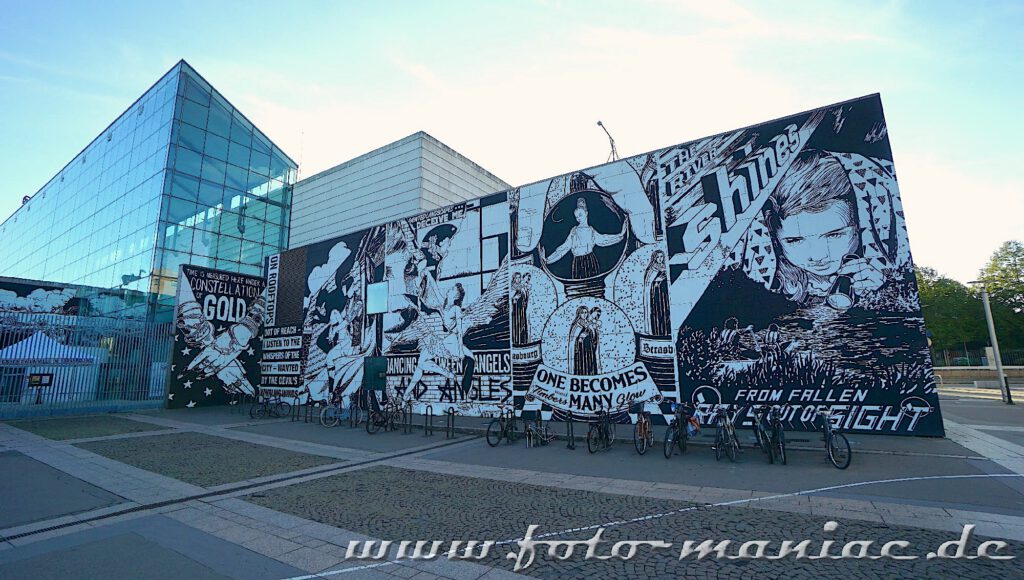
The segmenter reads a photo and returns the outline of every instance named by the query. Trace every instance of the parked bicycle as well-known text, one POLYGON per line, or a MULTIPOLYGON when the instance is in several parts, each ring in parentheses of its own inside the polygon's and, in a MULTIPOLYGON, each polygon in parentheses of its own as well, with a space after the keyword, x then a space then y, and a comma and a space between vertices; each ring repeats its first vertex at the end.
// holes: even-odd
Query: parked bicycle
POLYGON ((610 449, 615 440, 615 429, 609 412, 605 410, 598 411, 596 421, 591 423, 588 431, 587 438, 588 451, 595 454, 598 451, 610 449))
POLYGON ((637 419, 634 428, 633 441, 638 454, 642 455, 646 453, 647 449, 653 445, 654 439, 654 432, 651 420, 651 412, 641 410, 637 412, 637 419))
POLYGON ((503 439, 509 444, 515 441, 517 429, 517 421, 515 415, 514 409, 501 406, 499 409, 499 415, 491 420, 486 431, 486 439, 489 446, 496 447, 503 439))
POLYGON ((291 412, 291 404, 285 401, 279 396, 274 397, 262 397, 250 407, 249 414, 251 418, 255 419, 268 417, 277 418, 290 416, 291 412))
POLYGON ((692 405, 684 403, 672 403, 671 411, 673 412, 673 417, 670 422, 665 434, 663 451, 666 459, 670 459, 677 447, 680 453, 685 453, 690 435, 691 417, 694 417, 696 409, 692 405))
POLYGON ((349 427, 353 428, 357 427, 363 419, 365 400, 362 387, 350 395, 349 400, 349 427))
POLYGON ((366 424, 366 430, 368 434, 374 434, 382 428, 386 431, 389 430, 397 430, 397 425, 406 423, 406 419, 404 410, 395 398, 391 398, 383 405, 378 405, 378 410, 370 410, 367 417, 366 424))
POLYGON ((769 417, 772 407, 768 405, 761 405, 753 408, 754 417, 753 428, 755 436, 756 444, 767 457, 769 464, 775 463, 776 449, 773 434, 773 429, 769 421, 769 417))
POLYGON ((527 448, 547 445, 557 437, 550 431, 548 424, 544 421, 540 411, 537 411, 533 420, 525 422, 525 434, 527 442, 527 448))
POLYGON ((720 460, 723 454, 727 455, 731 461, 735 462, 740 450, 740 445, 735 428, 735 418, 739 416, 745 408, 741 408, 734 413, 730 413, 734 406, 732 405, 724 405, 717 408, 714 412, 714 421, 717 425, 714 449, 716 460, 720 460))
POLYGON ((845 469, 851 464, 852 454, 850 444, 846 436, 833 426, 832 421, 835 417, 827 409, 821 409, 816 412, 823 424, 823 437, 825 442, 827 459, 838 469, 845 469))
POLYGON ((780 462, 784 465, 787 465, 785 435, 785 431, 783 421, 783 412, 788 406, 773 406, 769 411, 768 420, 771 430, 771 444, 775 453, 775 460, 780 462))
POLYGON ((319 421, 322 426, 327 427, 333 427, 339 425, 343 409, 341 394, 332 394, 330 401, 321 408, 319 416, 319 421))

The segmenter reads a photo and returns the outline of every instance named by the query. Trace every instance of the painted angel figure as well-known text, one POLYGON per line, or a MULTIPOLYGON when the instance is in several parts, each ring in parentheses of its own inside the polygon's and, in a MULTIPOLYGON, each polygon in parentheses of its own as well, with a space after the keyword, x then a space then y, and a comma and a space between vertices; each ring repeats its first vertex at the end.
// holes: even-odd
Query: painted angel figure
POLYGON ((508 268, 506 259, 492 278, 484 293, 470 305, 464 306, 466 292, 462 284, 458 282, 449 288, 439 309, 422 309, 411 303, 402 312, 403 323, 385 332, 394 335, 391 341, 392 345, 415 343, 419 352, 417 364, 404 397, 408 401, 426 373, 437 374, 460 384, 463 396, 467 397, 474 366, 473 352, 465 345, 465 336, 472 329, 489 323, 497 313, 503 302, 507 300, 508 268), (443 363, 458 361, 463 362, 463 375, 461 379, 443 363))

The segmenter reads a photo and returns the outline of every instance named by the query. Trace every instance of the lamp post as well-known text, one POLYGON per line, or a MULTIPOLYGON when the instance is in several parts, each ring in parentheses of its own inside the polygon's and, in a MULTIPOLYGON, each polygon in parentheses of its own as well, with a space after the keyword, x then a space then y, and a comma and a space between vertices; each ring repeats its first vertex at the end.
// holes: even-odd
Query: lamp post
POLYGON ((998 381, 1000 386, 1003 402, 1009 405, 1013 405, 1012 395, 1003 373, 1002 363, 988 294, 987 289, 983 281, 971 281, 970 284, 980 285, 983 304, 987 322, 988 330, 995 360, 998 381))

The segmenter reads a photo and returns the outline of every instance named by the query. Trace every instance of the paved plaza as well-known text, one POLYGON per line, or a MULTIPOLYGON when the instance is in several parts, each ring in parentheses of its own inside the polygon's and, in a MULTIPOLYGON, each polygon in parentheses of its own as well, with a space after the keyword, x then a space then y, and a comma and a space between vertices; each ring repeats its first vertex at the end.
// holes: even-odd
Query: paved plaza
POLYGON ((531 525, 540 540, 588 540, 601 530, 595 558, 584 559, 585 546, 566 557, 564 545, 551 554, 543 543, 536 548, 535 561, 517 574, 542 578, 590 576, 705 577, 934 576, 1020 577, 1024 569, 1024 410, 1004 405, 979 389, 951 387, 942 392, 948 439, 850 435, 855 457, 849 469, 840 472, 826 462, 818 433, 792 433, 788 465, 770 465, 742 432, 745 448, 737 462, 716 461, 706 440, 699 437, 685 454, 664 459, 659 443, 643 457, 633 450, 629 426, 618 426, 619 445, 592 456, 581 442, 573 451, 563 438, 543 447, 527 448, 524 440, 489 448, 479 432, 486 420, 459 417, 455 437, 447 438, 441 417, 432 436, 424 435, 420 416, 416 429, 369 434, 345 424, 329 429, 301 419, 252 420, 230 408, 150 412, 0 423, 0 467, 5 479, 0 496, 0 578, 291 578, 317 575, 336 578, 511 578, 518 544, 531 525), (726 553, 735 556, 743 542, 762 541, 773 555, 783 542, 809 540, 808 555, 817 554, 825 541, 833 541, 832 555, 854 540, 874 540, 873 555, 887 542, 904 540, 903 554, 920 556, 914 560, 679 557, 685 541, 732 541, 726 553), (494 545, 474 559, 395 559, 398 541, 449 541, 493 541, 494 545), (968 553, 989 539, 1007 542, 998 553, 1017 556, 1010 560, 926 558, 943 543, 960 538, 965 523, 975 526, 968 553), (381 539, 396 542, 381 559, 348 557, 351 541, 375 554, 381 539), (618 541, 663 543, 637 545, 634 558, 606 558, 618 541))

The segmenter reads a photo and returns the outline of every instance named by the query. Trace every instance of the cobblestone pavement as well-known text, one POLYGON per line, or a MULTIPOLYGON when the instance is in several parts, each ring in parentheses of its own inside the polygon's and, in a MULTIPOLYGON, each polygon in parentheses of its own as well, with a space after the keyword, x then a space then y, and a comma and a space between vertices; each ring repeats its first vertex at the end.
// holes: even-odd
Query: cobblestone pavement
POLYGON ((203 487, 208 487, 260 477, 291 472, 339 462, 337 459, 295 452, 197 433, 181 432, 149 437, 96 441, 77 444, 81 448, 132 466, 203 487))
MULTIPOLYGON (((609 542, 599 554, 609 554, 610 543, 621 540, 660 540, 673 543, 674 549, 641 549, 633 560, 586 561, 579 556, 560 562, 542 553, 525 573, 540 577, 586 576, 789 577, 819 577, 823 574, 857 577, 923 577, 963 575, 1006 578, 1024 574, 1024 559, 1009 561, 926 560, 924 555, 959 535, 907 527, 839 518, 837 531, 825 533, 827 517, 722 506, 705 508, 700 504, 557 488, 379 466, 271 490, 245 498, 263 506, 377 538, 396 540, 441 540, 470 539, 504 541, 522 537, 529 524, 539 525, 537 534, 617 522, 606 529, 603 538, 609 542), (682 540, 733 540, 734 545, 727 553, 736 554, 740 543, 753 540, 770 541, 767 554, 777 550, 783 540, 811 540, 810 554, 818 553, 824 540, 834 540, 839 547, 852 540, 874 540, 879 546, 892 539, 911 542, 902 553, 923 556, 915 561, 872 560, 797 561, 790 558, 779 560, 678 560, 682 540), (682 513, 621 523, 636 518, 674 511, 682 513)), ((515 546, 501 546, 485 564, 510 569, 513 564, 504 558, 515 546)), ((558 539, 590 539, 595 530, 562 534, 558 539)), ((1007 553, 1024 556, 1024 543, 1010 542, 1007 553)))
POLYGON ((126 419, 108 415, 96 415, 80 417, 59 417, 55 418, 8 421, 7 424, 53 440, 66 440, 117 435, 130 433, 154 431, 167 429, 167 427, 149 425, 126 419))

